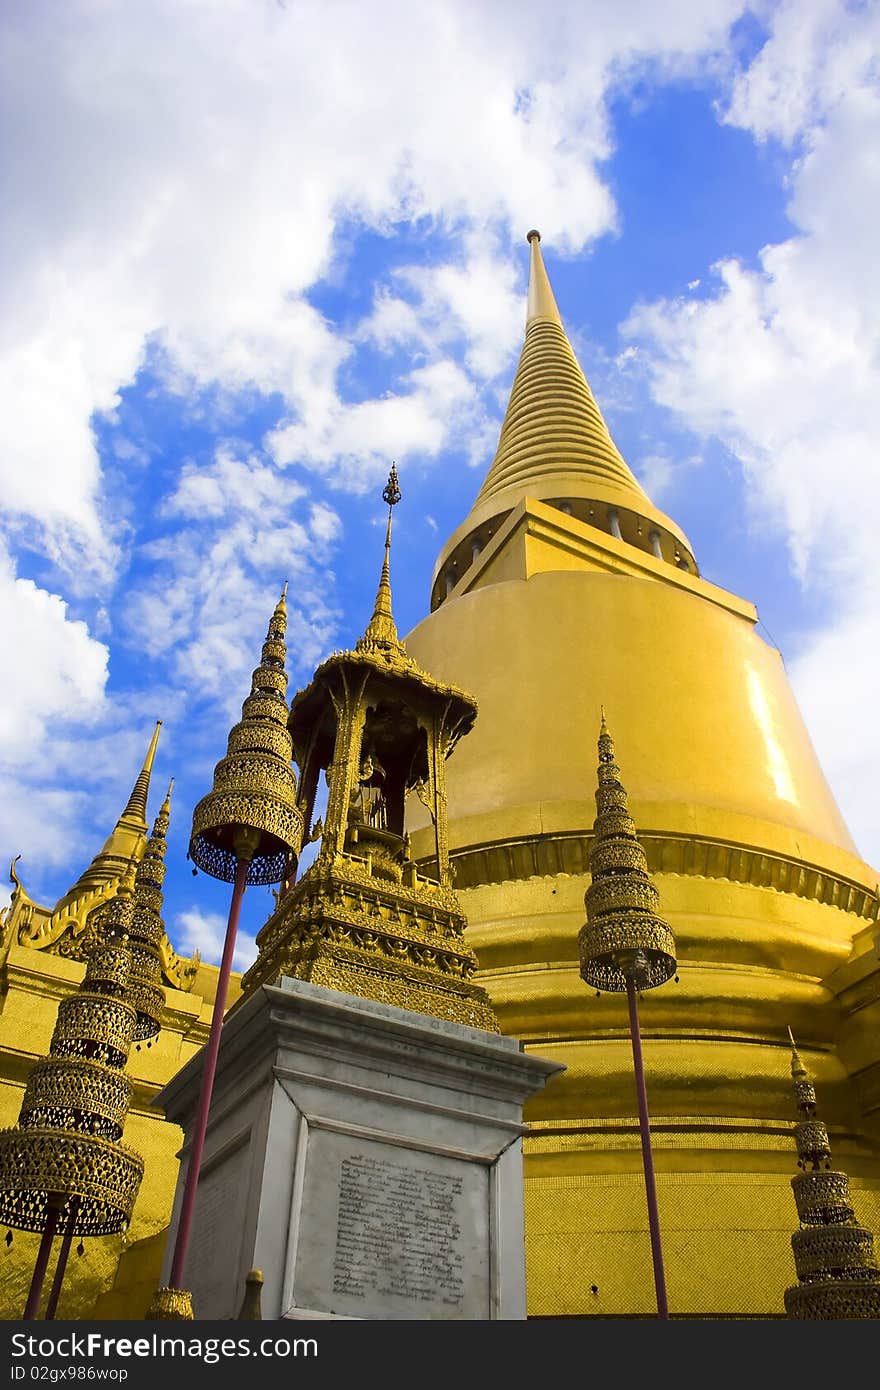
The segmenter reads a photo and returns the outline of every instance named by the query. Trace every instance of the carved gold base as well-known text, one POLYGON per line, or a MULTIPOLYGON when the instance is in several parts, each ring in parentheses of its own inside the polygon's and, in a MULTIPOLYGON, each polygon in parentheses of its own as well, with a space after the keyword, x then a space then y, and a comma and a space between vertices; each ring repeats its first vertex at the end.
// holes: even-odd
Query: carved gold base
POLYGON ((144 1320, 194 1320, 191 1291, 168 1287, 161 1287, 156 1290, 144 1320))
POLYGON ((260 955, 243 980, 243 992, 284 975, 491 1032, 501 1031, 486 991, 473 980, 477 958, 463 939, 465 920, 453 890, 434 883, 392 884, 355 858, 340 854, 328 865, 317 862, 285 898, 258 936, 260 955))
POLYGON ((279 973, 344 992, 390 1004, 419 1013, 495 1033, 500 1032, 494 1011, 485 993, 480 987, 464 982, 454 982, 449 977, 412 967, 389 965, 386 969, 367 953, 339 948, 331 949, 319 944, 293 962, 283 964, 279 973))

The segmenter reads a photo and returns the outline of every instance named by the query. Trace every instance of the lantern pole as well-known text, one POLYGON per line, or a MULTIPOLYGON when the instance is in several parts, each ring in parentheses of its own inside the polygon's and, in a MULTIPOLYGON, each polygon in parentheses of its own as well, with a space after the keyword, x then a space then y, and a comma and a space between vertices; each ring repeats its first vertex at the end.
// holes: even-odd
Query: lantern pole
POLYGON ((294 872, 302 840, 303 816, 298 803, 288 719, 285 631, 287 618, 286 584, 269 624, 259 666, 253 673, 251 691, 242 704, 242 717, 229 733, 226 756, 215 766, 212 789, 195 806, 188 856, 199 869, 233 885, 208 1041, 201 1056, 201 1079, 178 1215, 168 1284, 156 1290, 146 1316, 148 1320, 193 1320, 192 1294, 183 1285, 196 1208, 200 1172, 202 1165, 242 901, 247 884, 277 884, 294 872))
POLYGON ((631 1039, 638 1106, 640 1135, 650 1235, 654 1279, 658 1318, 665 1319, 669 1317, 652 1150, 644 1064, 642 1052, 638 1007, 638 983, 634 974, 628 973, 626 977, 627 994, 631 1039))
POLYGON ((181 1289, 191 1234, 198 1182, 207 1128, 210 1107, 242 901, 245 891, 248 866, 261 834, 242 826, 236 836, 237 859, 223 951, 208 1042, 206 1046, 199 1099, 190 1148, 186 1179, 181 1205, 169 1282, 171 1287, 181 1289))
POLYGON ((676 972, 675 938, 669 926, 657 913, 659 894, 647 871, 647 859, 636 834, 603 710, 598 744, 599 758, 596 798, 597 811, 590 854, 591 883, 585 895, 587 920, 578 936, 581 977, 599 992, 626 993, 627 999, 656 1302, 658 1319, 669 1319, 663 1259, 638 1006, 640 992, 666 983, 676 972))
POLYGON ((46 1217, 27 1299, 22 1320, 32 1320, 36 1318, 48 1266, 53 1239, 56 1233, 61 1208, 63 1204, 63 1198, 59 1201, 57 1194, 52 1194, 47 1204, 46 1217))
POLYGON ((79 1204, 79 1197, 75 1196, 70 1199, 70 1206, 66 1231, 63 1237, 45 1313, 46 1320, 53 1320, 55 1316, 68 1261, 76 1223, 76 1215, 79 1204))

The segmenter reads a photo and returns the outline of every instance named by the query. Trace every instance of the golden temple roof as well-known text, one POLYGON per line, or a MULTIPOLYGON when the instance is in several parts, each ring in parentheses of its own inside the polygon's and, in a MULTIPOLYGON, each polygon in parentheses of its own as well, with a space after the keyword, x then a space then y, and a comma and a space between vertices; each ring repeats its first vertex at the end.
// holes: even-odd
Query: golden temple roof
POLYGON ((152 769, 162 721, 156 724, 144 761, 126 805, 105 844, 76 882, 55 905, 54 914, 90 890, 121 876, 129 863, 139 858, 147 835, 147 803, 152 769))

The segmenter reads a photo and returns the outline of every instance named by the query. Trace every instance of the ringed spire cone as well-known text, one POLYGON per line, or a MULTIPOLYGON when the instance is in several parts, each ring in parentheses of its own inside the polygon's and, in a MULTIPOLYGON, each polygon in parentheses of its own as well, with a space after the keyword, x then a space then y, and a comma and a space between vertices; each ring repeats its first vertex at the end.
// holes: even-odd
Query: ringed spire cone
POLYGON ((611 992, 626 992, 628 975, 636 975, 640 991, 661 985, 674 975, 676 968, 675 941, 670 927, 658 914, 659 894, 648 873, 646 855, 637 837, 635 824, 627 809, 627 794, 621 782, 613 744, 603 709, 598 744, 599 757, 593 844, 590 853, 591 883, 585 895, 587 920, 578 937, 582 979, 595 988, 611 992))
POLYGON ((875 1254, 873 1234, 859 1223, 852 1204, 847 1174, 832 1169, 830 1142, 826 1125, 816 1117, 816 1091, 800 1058, 790 1027, 791 1071, 797 1109, 801 1117, 795 1128, 799 1173, 791 1180, 800 1224, 791 1241, 799 1283, 785 1290, 785 1306, 788 1318, 806 1320, 877 1319, 880 1315, 880 1268, 875 1254))
POLYGON ((295 864, 301 848, 303 825, 293 768, 291 739, 287 729, 288 713, 285 633, 287 617, 286 584, 269 624, 259 665, 253 673, 251 691, 242 706, 242 718, 230 731, 226 756, 215 767, 212 790, 195 806, 189 852, 192 861, 207 873, 224 881, 234 882, 238 860, 248 858, 246 884, 279 883, 291 870, 291 858, 295 864))
POLYGON ((643 549, 651 549, 650 532, 666 538, 665 550, 683 566, 697 572, 690 543, 676 523, 655 507, 617 448, 565 332, 540 249, 541 235, 534 229, 527 234, 530 247, 530 271, 525 339, 510 395, 497 450, 468 516, 440 551, 433 582, 453 559, 466 569, 474 540, 483 541, 523 498, 562 503, 606 531, 611 510, 625 537, 639 535, 643 549))

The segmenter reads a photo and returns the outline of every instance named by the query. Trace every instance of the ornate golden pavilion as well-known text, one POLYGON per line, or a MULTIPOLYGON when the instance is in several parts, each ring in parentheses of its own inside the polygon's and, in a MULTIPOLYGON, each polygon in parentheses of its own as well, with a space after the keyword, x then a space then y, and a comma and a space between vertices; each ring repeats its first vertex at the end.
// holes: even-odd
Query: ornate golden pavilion
MULTIPOLYGON (((584 985, 578 957, 595 817, 595 742, 601 705, 608 709, 640 844, 676 945, 677 975, 643 995, 640 1012, 670 1313, 682 1317, 785 1316, 784 1294, 797 1276, 791 1239, 798 1222, 790 1183, 796 1151, 790 1094, 790 1026, 823 1099, 824 1123, 865 1230, 880 1228, 880 982, 877 873, 860 859, 815 756, 779 656, 757 633, 754 605, 704 579, 688 537, 650 501, 614 444, 567 338, 541 256, 539 235, 533 231, 526 336, 495 458, 467 516, 442 548, 434 571, 429 614, 405 640, 405 651, 437 689, 463 689, 475 698, 480 714, 448 765, 445 789, 449 833, 440 865, 434 824, 417 796, 407 798, 406 859, 428 883, 450 870, 484 987, 503 1031, 566 1067, 528 1107, 525 1149, 527 1275, 530 1316, 651 1316, 654 1302, 626 1001, 584 985)), ((125 1137, 146 1157, 145 1177, 124 1252, 111 1242, 69 1289, 66 1316, 141 1316, 154 1286, 175 1179, 179 1131, 148 1111, 148 1101, 204 1040, 216 971, 178 959, 166 941, 162 955, 167 1004, 158 1046, 134 1062, 134 1104, 125 1137)), ((127 860, 142 851, 151 752, 128 806, 102 853, 55 909, 41 908, 18 885, 3 925, 4 1001, 0 1016, 3 1122, 14 1123, 29 1067, 47 1048, 59 999, 77 987, 91 908, 113 891, 127 860)), ((292 709, 332 695, 336 669, 331 658, 292 709)), ((9 1291, 14 1310, 26 1277, 9 1291)), ((362 795, 378 785, 367 770, 362 795)))

